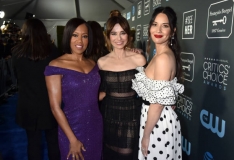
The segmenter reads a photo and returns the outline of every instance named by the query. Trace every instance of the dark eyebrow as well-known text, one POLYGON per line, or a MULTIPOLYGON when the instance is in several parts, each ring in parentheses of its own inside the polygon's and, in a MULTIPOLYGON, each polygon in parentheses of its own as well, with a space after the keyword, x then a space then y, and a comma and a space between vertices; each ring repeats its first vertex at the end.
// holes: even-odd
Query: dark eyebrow
MULTIPOLYGON (((161 23, 164 24, 168 24, 169 26, 169 23, 161 23)), ((153 23, 158 23, 154 21, 153 21, 153 23)))

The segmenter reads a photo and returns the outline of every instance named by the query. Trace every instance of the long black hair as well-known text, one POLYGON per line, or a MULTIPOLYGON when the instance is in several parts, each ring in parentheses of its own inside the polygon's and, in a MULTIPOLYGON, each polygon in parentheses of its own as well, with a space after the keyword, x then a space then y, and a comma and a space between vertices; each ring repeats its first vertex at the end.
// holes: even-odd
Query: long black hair
MULTIPOLYGON (((177 17, 175 12, 172 8, 167 6, 168 7, 159 7, 155 9, 152 15, 151 19, 149 23, 148 34, 149 39, 150 37, 150 29, 156 17, 159 13, 162 13, 166 15, 169 21, 169 25, 171 30, 171 35, 169 40, 168 41, 168 46, 173 52, 175 56, 176 62, 176 76, 179 81, 183 80, 182 79, 182 64, 180 54, 180 47, 177 35, 177 17)), ((150 48, 150 40, 148 40, 148 46, 147 51, 149 54, 150 48)))
POLYGON ((87 23, 89 24, 92 30, 93 36, 93 45, 91 57, 96 63, 97 61, 100 57, 104 56, 109 53, 109 52, 105 45, 105 39, 102 27, 101 26, 98 22, 94 21, 88 21, 87 23))
POLYGON ((90 27, 84 19, 80 18, 71 18, 67 23, 64 29, 62 42, 63 48, 63 52, 66 53, 71 54, 71 50, 70 43, 73 33, 79 25, 85 24, 88 29, 88 45, 85 52, 83 54, 84 57, 89 58, 91 55, 92 48, 93 44, 93 40, 92 31, 90 27))

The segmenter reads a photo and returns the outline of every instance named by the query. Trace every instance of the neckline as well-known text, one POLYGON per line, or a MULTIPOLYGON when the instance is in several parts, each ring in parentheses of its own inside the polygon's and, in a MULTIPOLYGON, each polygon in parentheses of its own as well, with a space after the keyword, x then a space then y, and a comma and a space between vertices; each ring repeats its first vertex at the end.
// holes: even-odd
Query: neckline
POLYGON ((115 71, 105 70, 101 70, 101 69, 98 71, 108 72, 119 73, 129 71, 136 70, 135 67, 134 69, 130 69, 121 71, 115 71))
POLYGON ((97 66, 97 64, 95 64, 95 66, 87 73, 82 72, 75 70, 67 68, 60 67, 56 66, 47 66, 49 67, 60 68, 61 69, 68 70, 73 72, 77 72, 78 73, 87 75, 91 73, 97 66))

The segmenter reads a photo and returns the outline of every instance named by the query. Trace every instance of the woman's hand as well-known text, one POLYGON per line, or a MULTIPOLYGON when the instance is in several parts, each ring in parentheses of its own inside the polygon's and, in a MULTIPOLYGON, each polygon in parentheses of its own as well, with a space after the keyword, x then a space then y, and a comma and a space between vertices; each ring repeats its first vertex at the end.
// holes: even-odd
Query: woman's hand
POLYGON ((127 48, 126 46, 126 49, 139 54, 143 54, 143 50, 138 48, 127 48))
POLYGON ((70 156, 72 156, 72 160, 84 160, 84 158, 82 154, 82 151, 86 151, 82 143, 78 140, 75 141, 70 143, 70 150, 67 157, 68 160, 70 156))
POLYGON ((150 137, 143 136, 141 143, 141 149, 142 153, 146 158, 148 153, 148 149, 150 138, 150 137))
POLYGON ((175 110, 176 106, 174 105, 170 107, 173 108, 171 109, 175 110))

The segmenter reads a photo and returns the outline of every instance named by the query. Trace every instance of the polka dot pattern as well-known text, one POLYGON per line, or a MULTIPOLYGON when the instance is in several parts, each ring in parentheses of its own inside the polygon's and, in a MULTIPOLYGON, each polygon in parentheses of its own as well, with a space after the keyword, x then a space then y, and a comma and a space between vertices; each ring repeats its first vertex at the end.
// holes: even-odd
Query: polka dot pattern
POLYGON ((184 86, 178 83, 176 78, 171 81, 162 81, 152 80, 147 78, 144 72, 144 67, 139 67, 136 69, 140 72, 135 75, 136 78, 133 81, 132 87, 138 94, 141 97, 145 100, 151 103, 157 103, 161 104, 165 106, 162 111, 161 115, 157 123, 153 129, 150 135, 150 139, 147 157, 144 157, 141 151, 141 141, 144 131, 145 126, 147 119, 147 115, 149 106, 144 104, 143 103, 141 113, 140 132, 140 136, 138 158, 140 160, 168 160, 166 159, 175 160, 182 160, 181 139, 181 131, 180 122, 177 115, 171 107, 171 105, 175 104, 178 94, 184 92, 184 86))

